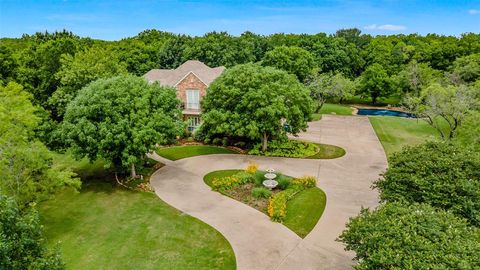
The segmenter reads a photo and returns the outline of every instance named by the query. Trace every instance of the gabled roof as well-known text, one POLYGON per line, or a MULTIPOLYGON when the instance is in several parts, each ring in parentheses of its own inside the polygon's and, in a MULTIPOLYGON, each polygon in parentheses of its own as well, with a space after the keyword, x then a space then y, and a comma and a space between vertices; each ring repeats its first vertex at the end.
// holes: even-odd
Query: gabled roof
POLYGON ((175 69, 153 69, 148 72, 143 76, 149 81, 158 81, 162 85, 172 86, 174 87, 190 73, 192 73, 208 86, 226 69, 222 66, 219 67, 211 68, 199 61, 195 60, 189 60, 184 63, 175 69))

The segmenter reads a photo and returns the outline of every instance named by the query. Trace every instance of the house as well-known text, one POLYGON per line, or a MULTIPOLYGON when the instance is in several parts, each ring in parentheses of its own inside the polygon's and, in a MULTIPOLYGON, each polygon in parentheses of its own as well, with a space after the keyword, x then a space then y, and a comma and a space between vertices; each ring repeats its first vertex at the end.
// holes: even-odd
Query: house
POLYGON ((177 97, 181 100, 184 119, 188 121, 188 130, 192 131, 200 125, 201 118, 200 117, 201 113, 200 100, 205 96, 208 86, 226 69, 223 66, 212 68, 197 60, 189 60, 184 63, 175 69, 152 69, 143 76, 150 82, 158 82, 162 85, 171 86, 177 89, 177 97))

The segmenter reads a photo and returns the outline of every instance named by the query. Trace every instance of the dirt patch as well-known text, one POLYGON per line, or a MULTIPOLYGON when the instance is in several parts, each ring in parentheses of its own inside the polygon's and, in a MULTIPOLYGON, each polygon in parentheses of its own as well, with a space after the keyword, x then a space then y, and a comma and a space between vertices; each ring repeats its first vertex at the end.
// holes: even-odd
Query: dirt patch
MULTIPOLYGON (((251 183, 247 183, 238 187, 225 191, 224 194, 236 200, 244 203, 256 209, 265 214, 267 214, 268 198, 256 198, 252 196, 252 191, 254 187, 255 189, 255 184, 251 183)), ((272 195, 277 193, 281 191, 281 190, 277 188, 272 190, 272 195)))

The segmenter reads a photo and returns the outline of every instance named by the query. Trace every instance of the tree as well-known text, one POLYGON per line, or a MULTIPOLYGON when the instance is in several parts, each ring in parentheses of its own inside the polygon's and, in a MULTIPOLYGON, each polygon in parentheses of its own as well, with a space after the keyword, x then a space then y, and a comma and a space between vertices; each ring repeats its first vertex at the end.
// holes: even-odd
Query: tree
POLYGON ((200 131, 208 137, 220 136, 239 137, 247 138, 251 140, 260 140, 262 144, 262 150, 267 151, 268 141, 273 139, 286 138, 286 132, 282 121, 288 123, 290 133, 294 134, 306 129, 313 107, 313 102, 309 96, 309 92, 294 76, 271 67, 264 67, 254 64, 245 64, 236 66, 227 70, 211 84, 202 104, 204 112, 202 116, 204 121, 200 131))
POLYGON ((382 177, 375 182, 374 186, 379 189, 381 200, 389 202, 400 201, 426 203, 439 208, 449 210, 461 217, 465 218, 473 225, 480 226, 480 155, 472 150, 441 142, 437 143, 430 142, 419 146, 405 148, 402 152, 394 154, 389 161, 389 167, 382 177))
POLYGON ((476 269, 480 263, 480 229, 468 226, 465 220, 457 217, 448 211, 438 210, 430 206, 422 204, 405 205, 398 203, 387 203, 374 210, 363 209, 357 217, 351 218, 347 225, 347 229, 340 235, 339 240, 346 244, 346 249, 355 251, 358 262, 353 268, 357 269, 468 269, 476 269))
POLYGON ((352 97, 355 90, 355 83, 349 79, 345 77, 340 73, 334 75, 326 73, 322 73, 314 76, 309 77, 307 80, 307 87, 310 91, 311 95, 317 102, 315 112, 319 112, 325 102, 330 99, 338 99, 342 100, 352 97))
POLYGON ((0 194, 0 269, 35 269, 48 270, 65 269, 65 266, 58 253, 47 249, 45 241, 42 234, 41 226, 38 214, 33 208, 25 209, 20 209, 14 200, 0 194))
POLYGON ((67 54, 62 56, 61 60, 61 68, 55 75, 60 81, 60 87, 49 97, 48 101, 55 120, 61 120, 64 114, 67 105, 76 95, 78 91, 89 83, 100 78, 107 78, 122 74, 127 74, 126 64, 120 62, 118 57, 112 50, 98 46, 94 46, 86 50, 78 52, 74 56, 67 54))
POLYGON ((457 135, 457 141, 464 147, 472 147, 476 151, 480 151, 480 112, 476 111, 467 116, 463 122, 463 124, 458 128, 457 135))
POLYGON ((5 84, 12 80, 15 76, 15 72, 18 65, 17 61, 14 57, 12 52, 8 47, 1 45, 0 48, 0 84, 5 84))
POLYGON ((315 61, 313 55, 306 50, 295 46, 279 46, 270 51, 266 53, 262 60, 262 66, 269 66, 284 70, 292 74, 296 75, 299 80, 303 82, 307 76, 313 74, 316 67, 315 61))
POLYGON ((466 56, 458 58, 453 62, 451 69, 453 74, 461 80, 461 81, 457 83, 470 83, 474 82, 480 78, 480 53, 476 53, 478 54, 473 54, 466 56))
POLYGON ((65 137, 72 145, 75 153, 79 156, 87 156, 90 160, 105 159, 107 167, 124 168, 131 168, 131 177, 136 177, 135 167, 156 144, 168 144, 173 142, 183 129, 183 125, 181 121, 180 101, 176 98, 175 88, 163 87, 157 84, 150 84, 142 78, 131 76, 119 76, 108 79, 100 79, 88 85, 79 92, 77 96, 67 107, 62 129, 65 137))
POLYGON ((423 89, 432 83, 438 81, 441 77, 440 72, 431 68, 425 63, 417 63, 417 61, 413 60, 408 65, 404 66, 402 70, 394 77, 394 81, 398 89, 403 93, 410 93, 415 96, 419 96, 422 89, 423 89))
POLYGON ((464 85, 456 86, 451 85, 443 86, 437 83, 434 83, 423 90, 420 97, 415 97, 407 96, 404 101, 409 111, 425 121, 437 130, 443 139, 448 140, 452 139, 455 135, 456 129, 461 125, 464 118, 474 109, 478 106, 478 101, 475 95, 473 88, 464 85), (446 125, 441 124, 446 122, 446 125))
POLYGON ((24 205, 44 199, 55 192, 59 189, 65 186, 79 187, 80 183, 78 179, 74 178, 74 174, 69 168, 59 168, 53 165, 53 154, 41 143, 34 138, 34 130, 38 124, 39 119, 34 114, 36 110, 30 102, 30 95, 24 91, 21 86, 15 83, 10 83, 5 87, 0 87, 0 180, 0 193, 13 197, 19 204, 24 205))
POLYGON ((367 68, 365 72, 361 75, 359 89, 361 94, 366 96, 370 96, 372 100, 372 104, 376 104, 377 99, 380 97, 385 97, 389 96, 392 92, 392 82, 390 78, 386 72, 380 64, 375 63, 367 68))

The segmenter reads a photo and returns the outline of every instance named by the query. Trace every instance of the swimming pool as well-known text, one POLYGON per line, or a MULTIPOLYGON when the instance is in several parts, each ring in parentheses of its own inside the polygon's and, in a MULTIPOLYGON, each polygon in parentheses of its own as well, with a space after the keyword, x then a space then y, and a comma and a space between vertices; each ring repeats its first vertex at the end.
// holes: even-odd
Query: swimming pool
POLYGON ((414 118, 415 116, 409 113, 398 111, 391 110, 385 109, 358 109, 357 115, 362 115, 381 116, 392 116, 410 118, 414 118))

